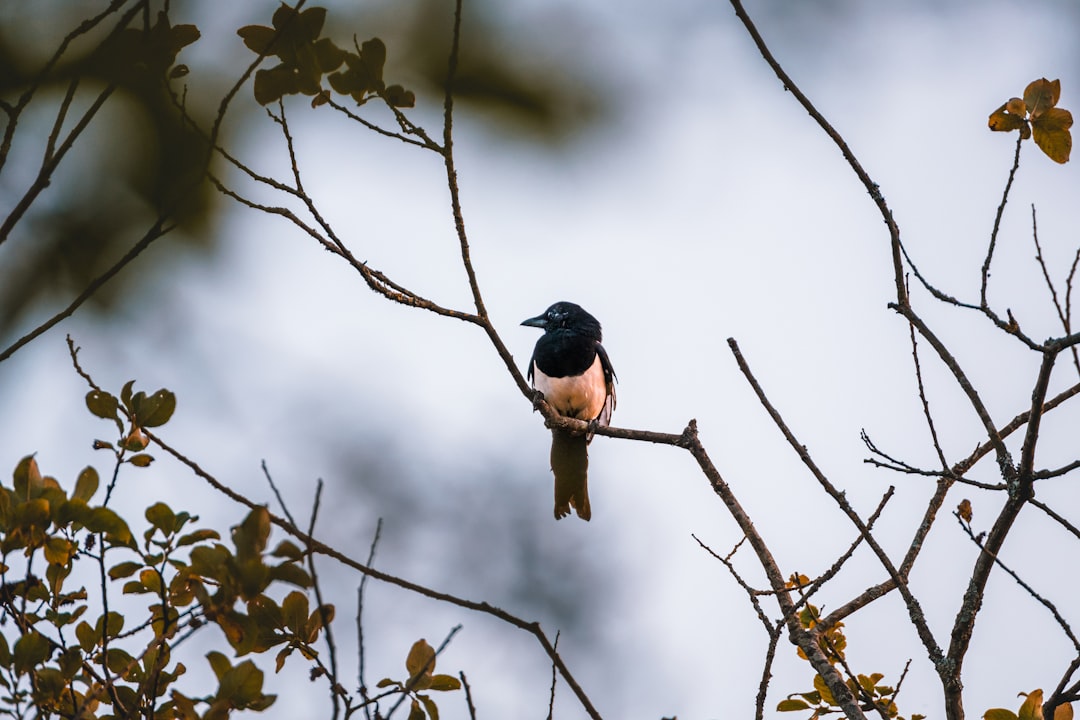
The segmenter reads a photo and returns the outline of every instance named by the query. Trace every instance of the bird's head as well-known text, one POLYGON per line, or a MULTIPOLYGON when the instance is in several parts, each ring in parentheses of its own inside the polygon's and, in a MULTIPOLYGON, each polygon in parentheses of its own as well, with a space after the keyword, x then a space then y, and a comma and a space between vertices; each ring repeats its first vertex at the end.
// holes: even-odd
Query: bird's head
POLYGON ((598 342, 602 340, 601 331, 601 326, 598 320, 578 305, 572 302, 562 301, 552 305, 541 315, 525 320, 521 324, 525 326, 537 327, 549 332, 565 330, 592 337, 598 342))

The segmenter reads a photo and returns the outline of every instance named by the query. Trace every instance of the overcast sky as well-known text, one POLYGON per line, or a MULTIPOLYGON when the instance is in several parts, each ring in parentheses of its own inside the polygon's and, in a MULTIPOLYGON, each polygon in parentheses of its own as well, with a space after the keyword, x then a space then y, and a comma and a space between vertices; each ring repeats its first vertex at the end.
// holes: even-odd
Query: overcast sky
MULTIPOLYGON (((110 430, 84 411, 82 382, 71 370, 62 335, 72 333, 98 383, 117 390, 127 379, 176 391, 180 405, 163 435, 215 475, 261 502, 273 500, 258 465, 264 458, 296 514, 305 515, 317 477, 327 484, 318 535, 357 558, 365 556, 378 516, 386 521, 379 568, 564 629, 559 651, 604 717, 750 717, 766 638, 742 590, 690 535, 726 555, 742 536, 687 453, 598 437, 589 449, 593 522, 552 519, 547 433, 478 329, 388 303, 365 288, 358 275, 285 222, 235 207, 226 216, 215 262, 173 254, 154 301, 125 303, 108 324, 80 314, 0 366, 0 466, 35 450, 42 469, 69 483, 86 463, 108 466, 88 445, 110 430)), ((575 300, 599 318, 619 380, 615 425, 677 433, 694 417, 710 454, 786 571, 816 575, 828 567, 856 536, 774 429, 733 362, 725 340, 733 336, 790 427, 865 518, 891 483, 897 490, 879 525, 884 545, 900 556, 934 487, 927 479, 889 474, 863 464, 862 428, 883 448, 917 465, 935 466, 913 378, 907 326, 885 306, 893 298, 887 233, 870 200, 835 148, 770 74, 726 3, 682 0, 666 3, 513 4, 504 11, 516 26, 557 33, 563 19, 579 42, 567 51, 615 101, 604 119, 561 146, 532 144, 462 110, 455 143, 464 214, 479 280, 497 329, 523 367, 537 332, 517 325, 557 300, 575 300)), ((776 56, 850 144, 891 205, 910 253, 928 278, 963 300, 978 298, 979 270, 1013 154, 1014 138, 986 129, 987 114, 1038 77, 1062 78, 1061 106, 1077 110, 1075 16, 1058 3, 811 3, 791 16, 788 2, 747 3, 776 56)), ((395 280, 444 305, 470 310, 438 157, 369 134, 302 99, 289 106, 307 189, 353 252, 395 280)), ((442 672, 467 672, 481 718, 544 716, 551 673, 542 651, 527 635, 485 618, 374 584, 368 587, 369 682, 402 672, 407 647, 420 636, 436 645, 457 622, 465 626, 438 664, 442 672)), ((1040 240, 1056 281, 1063 281, 1079 241, 1076 168, 1052 163, 1028 143, 1006 212, 989 295, 998 309, 1011 308, 1032 338, 1060 332, 1031 246, 1031 203, 1037 203, 1040 240)), ((1072 655, 1046 612, 1002 574, 995 573, 965 668, 967 713, 1018 705, 1017 692, 1054 686, 1072 655)), ((975 315, 937 307, 918 289, 914 300, 954 350, 1000 425, 1026 408, 1039 360, 975 315)), ((900 712, 940 716, 941 688, 896 596, 846 621, 851 665, 894 682, 911 657, 900 712)), ((976 552, 951 517, 941 517, 911 581, 944 645, 976 552)), ((1075 546, 1028 508, 1010 537, 1003 556, 1069 617, 1077 587, 1060 562, 1075 546)), ((223 528, 244 515, 164 457, 154 468, 124 476, 121 502, 134 513, 159 498, 223 528)), ((947 374, 923 347, 923 367, 942 442, 954 462, 981 440, 978 422, 947 374)), ((345 678, 352 679, 356 575, 326 563, 322 577, 336 605, 345 678)), ((266 170, 284 170, 276 126, 266 121, 234 139, 236 153, 266 170)), ((869 556, 860 554, 817 601, 832 609, 885 576, 869 556)), ((1043 467, 1073 460, 1078 413, 1067 408, 1046 418, 1043 467)), ((782 641, 768 705, 811 687, 812 672, 782 641)), ((297 717, 319 693, 296 663, 267 718, 297 717)), ((1003 500, 999 495, 957 487, 944 509, 971 498, 977 529, 987 529, 1003 500)), ((1074 497, 1065 478, 1038 492, 1068 517, 1074 497)), ((437 132, 441 99, 420 96, 415 118, 437 132)), ((585 716, 564 685, 559 684, 556 717, 585 716)), ((736 561, 749 583, 766 584, 745 548, 736 561)), ((467 717, 461 697, 439 699, 443 718, 467 717)), ((1076 380, 1063 363, 1051 392, 1076 380)), ((265 21, 271 5, 235 23, 265 21)), ((995 483, 992 462, 972 476, 995 483)))

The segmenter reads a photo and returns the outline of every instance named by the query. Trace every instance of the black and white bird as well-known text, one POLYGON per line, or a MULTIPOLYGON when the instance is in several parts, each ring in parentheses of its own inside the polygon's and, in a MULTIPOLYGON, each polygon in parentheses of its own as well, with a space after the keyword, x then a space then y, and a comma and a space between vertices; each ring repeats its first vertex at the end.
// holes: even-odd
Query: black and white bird
MULTIPOLYGON (((522 325, 541 328, 545 331, 536 344, 527 373, 532 385, 559 414, 603 426, 608 426, 616 403, 614 369, 602 344, 601 324, 580 306, 570 302, 556 302, 541 315, 522 321, 522 325)), ((555 519, 567 516, 572 507, 581 519, 588 521, 591 515, 587 484, 588 455, 586 450, 593 434, 577 435, 558 428, 552 428, 551 467, 555 477, 555 519)))

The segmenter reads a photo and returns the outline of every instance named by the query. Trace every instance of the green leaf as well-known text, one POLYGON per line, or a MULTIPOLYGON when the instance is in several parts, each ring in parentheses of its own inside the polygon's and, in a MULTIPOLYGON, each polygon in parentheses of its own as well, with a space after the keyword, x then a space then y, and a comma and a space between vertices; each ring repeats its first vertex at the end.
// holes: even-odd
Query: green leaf
POLYGON ((121 400, 126 408, 130 411, 133 411, 132 400, 132 391, 135 380, 129 380, 123 387, 121 393, 121 400))
POLYGON ((80 647, 86 652, 90 652, 96 645, 101 636, 87 622, 82 621, 75 627, 75 631, 80 647))
POLYGON ((133 412, 136 424, 141 427, 157 427, 163 425, 171 418, 176 406, 176 395, 167 389, 161 389, 148 397, 141 392, 135 394, 132 399, 133 412))
POLYGON ((128 670, 133 664, 134 658, 127 652, 119 648, 109 648, 106 654, 106 666, 113 672, 120 675, 125 675, 128 670))
POLYGON ((264 505, 252 510, 241 524, 233 530, 233 541, 236 547, 238 560, 246 560, 258 558, 265 549, 270 530, 270 513, 264 505))
POLYGON ((299 92, 299 84, 295 70, 290 68, 283 63, 268 69, 261 69, 256 72, 253 88, 256 101, 263 106, 281 99, 284 96, 299 92))
POLYGON ((219 684, 226 674, 232 667, 227 657, 223 654, 217 651, 210 651, 206 656, 219 682, 219 684))
POLYGON ((64 566, 69 562, 76 551, 76 547, 68 540, 62 537, 51 537, 46 542, 44 548, 44 554, 47 562, 54 565, 64 566))
POLYGON ((432 676, 429 689, 436 691, 452 691, 461 689, 461 683, 459 679, 453 676, 444 674, 437 674, 432 676))
POLYGON ((142 563, 133 561, 126 561, 113 566, 108 572, 109 577, 114 580, 129 577, 143 567, 142 563))
POLYGON ((1018 715, 1019 720, 1043 720, 1042 715, 1043 692, 1040 688, 1027 694, 1025 699, 1020 708, 1018 715))
POLYGON ((48 640, 38 632, 32 630, 17 641, 14 648, 13 659, 15 672, 20 675, 28 672, 46 660, 51 653, 51 647, 48 640))
POLYGON ((126 545, 131 542, 131 533, 125 521, 111 509, 104 507, 96 507, 89 511, 83 523, 88 530, 95 533, 104 533, 114 544, 126 545))
POLYGON ((77 479, 72 498, 81 500, 85 502, 90 500, 98 488, 99 484, 99 477, 97 471, 92 467, 88 466, 81 471, 77 479))
POLYGON ((86 394, 86 403, 88 408, 93 415, 103 419, 118 419, 119 404, 116 397, 107 392, 96 390, 92 390, 86 394))
POLYGON ((271 553, 271 556, 287 558, 290 560, 301 560, 304 556, 304 552, 295 544, 288 540, 282 540, 271 553))
POLYGON ((247 660, 228 670, 221 679, 218 694, 218 699, 228 699, 238 707, 244 708, 250 703, 259 699, 262 694, 264 674, 252 661, 247 660))
POLYGON ((238 28, 237 33, 243 40, 245 45, 254 52, 260 55, 272 54, 272 45, 277 33, 274 29, 270 27, 255 25, 238 28))
POLYGON ((386 100, 391 106, 399 108, 410 108, 415 106, 415 96, 413 92, 405 89, 403 86, 395 84, 386 88, 385 93, 386 100))
POLYGON ((296 634, 300 634, 303 630, 309 616, 309 602, 307 597, 304 593, 297 591, 293 591, 287 595, 282 604, 282 613, 283 619, 287 627, 296 634))
POLYGON ((799 699, 789 698, 780 702, 777 707, 777 711, 784 712, 805 710, 811 707, 808 703, 799 699))
POLYGON ((16 497, 20 500, 26 500, 35 496, 42 484, 42 477, 34 455, 29 455, 22 458, 17 465, 13 474, 13 485, 16 497))
POLYGON ((168 535, 174 532, 176 521, 176 515, 168 505, 162 502, 157 502, 146 509, 145 514, 146 519, 151 525, 160 530, 163 534, 168 535))
POLYGON ((290 561, 271 567, 270 572, 270 579, 278 581, 285 582, 304 588, 311 587, 312 583, 310 575, 305 570, 295 563, 290 561))
POLYGON ((97 637, 102 637, 103 627, 105 633, 110 637, 115 637, 121 633, 125 622, 125 617, 119 613, 111 611, 98 620, 95 630, 97 637))
POLYGON ((209 529, 202 529, 184 535, 179 538, 176 543, 177 547, 181 547, 194 544, 206 540, 211 539, 216 540, 221 538, 217 531, 209 529))

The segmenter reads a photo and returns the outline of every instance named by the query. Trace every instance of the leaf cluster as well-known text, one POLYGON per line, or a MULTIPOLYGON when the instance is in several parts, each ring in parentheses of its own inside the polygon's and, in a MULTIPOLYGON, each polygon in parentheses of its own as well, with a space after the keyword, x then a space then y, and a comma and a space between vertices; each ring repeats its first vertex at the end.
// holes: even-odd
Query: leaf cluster
MULTIPOLYGON (((885 677, 883 673, 860 674, 848 677, 846 685, 865 710, 873 710, 883 717, 901 719, 895 699, 899 687, 880 683, 885 677)), ((804 629, 818 632, 818 645, 830 665, 844 664, 845 660, 844 652, 848 644, 840 622, 827 626, 821 626, 820 610, 808 602, 799 614, 799 623, 804 629)), ((812 710, 809 720, 814 720, 832 713, 843 711, 822 676, 816 673, 813 680, 814 690, 789 695, 776 706, 779 712, 790 712, 812 710)), ((788 585, 804 586, 809 579, 804 576, 794 576, 788 585)), ((911 716, 913 720, 922 720, 924 716, 916 714, 911 716)), ((804 651, 797 649, 800 658, 807 659, 804 651)))
POLYGON ((1072 114, 1067 110, 1056 107, 1060 97, 1060 81, 1042 78, 1032 82, 1026 87, 1022 98, 1013 97, 989 115, 988 126, 992 131, 1007 132, 1018 130, 1022 139, 1034 138, 1035 143, 1050 159, 1063 164, 1069 160, 1072 144, 1070 129, 1073 123, 1072 114))
POLYGON ((454 676, 434 673, 436 661, 436 652, 425 639, 420 639, 413 644, 406 658, 405 666, 409 675, 407 680, 403 681, 384 678, 377 683, 378 688, 391 688, 411 698, 411 705, 408 720, 439 720, 438 706, 430 696, 419 691, 453 691, 461 688, 461 682, 454 676))
POLYGON ((349 96, 358 104, 362 104, 372 97, 380 97, 393 107, 412 107, 415 103, 415 95, 400 85, 385 86, 383 72, 387 51, 382 39, 372 38, 356 47, 356 52, 341 49, 330 38, 320 37, 326 18, 326 8, 314 7, 300 11, 283 4, 272 14, 271 27, 258 25, 244 26, 237 31, 247 47, 261 56, 272 56, 278 59, 278 64, 268 69, 261 69, 256 72, 254 84, 255 99, 263 105, 279 100, 287 95, 302 94, 315 97, 314 104, 319 104, 327 99, 322 83, 323 76, 329 73, 328 82, 335 92, 349 96))

